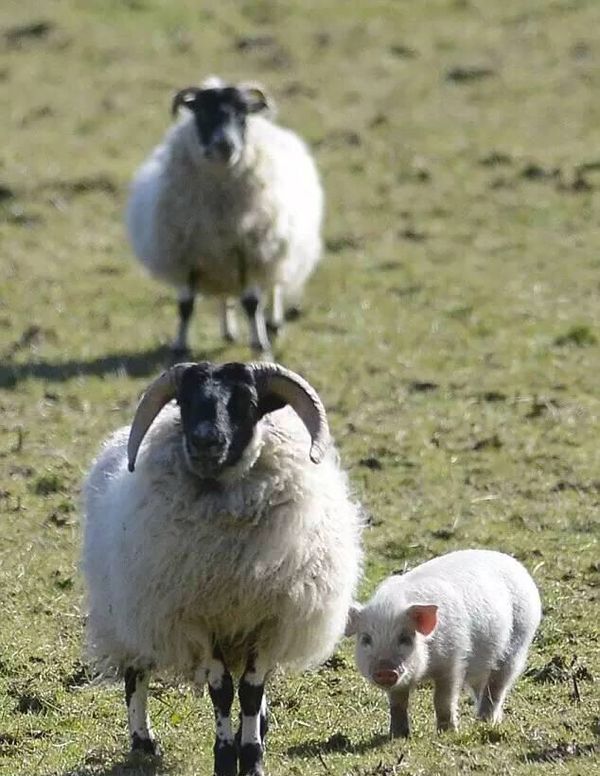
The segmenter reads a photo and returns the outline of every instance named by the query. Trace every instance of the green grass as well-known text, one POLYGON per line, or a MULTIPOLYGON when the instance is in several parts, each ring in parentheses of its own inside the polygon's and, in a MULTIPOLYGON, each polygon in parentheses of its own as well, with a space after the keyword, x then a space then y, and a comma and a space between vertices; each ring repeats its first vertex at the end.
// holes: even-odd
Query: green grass
MULTIPOLYGON (((0 6, 0 511, 0 775, 209 774, 213 725, 208 701, 175 684, 154 682, 150 710, 165 753, 162 763, 129 760, 121 688, 92 685, 82 663, 82 587, 78 571, 79 483, 105 433, 130 419, 138 394, 161 366, 176 323, 172 292, 143 275, 126 246, 121 220, 127 183, 134 169, 165 130, 172 91, 210 72, 264 81, 279 103, 281 121, 299 130, 314 146, 327 191, 326 256, 306 293, 305 316, 290 326, 276 358, 305 375, 320 390, 355 490, 371 516, 363 597, 391 570, 458 547, 493 547, 513 553, 530 568, 543 593, 545 618, 530 654, 531 674, 521 679, 508 701, 506 720, 498 729, 477 724, 465 704, 460 732, 436 736, 429 690, 415 693, 411 741, 393 744, 381 739, 388 723, 383 697, 358 678, 347 641, 330 666, 300 677, 277 677, 271 691, 273 722, 267 761, 271 775, 590 774, 598 767, 600 744, 599 510, 600 150, 599 4, 594 0, 437 0, 425 3, 246 0, 205 3, 158 0, 9 0, 0 6), (42 22, 24 37, 15 27, 42 22), (260 37, 263 45, 243 46, 243 39, 260 37)), ((201 303, 192 331, 197 358, 247 359, 245 346, 222 347, 213 304, 201 303)))

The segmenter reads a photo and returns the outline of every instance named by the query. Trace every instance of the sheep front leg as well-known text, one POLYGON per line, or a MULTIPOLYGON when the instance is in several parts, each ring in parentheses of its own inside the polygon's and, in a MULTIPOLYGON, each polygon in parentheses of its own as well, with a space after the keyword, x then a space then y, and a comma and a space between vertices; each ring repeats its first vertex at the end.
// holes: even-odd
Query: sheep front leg
POLYGON ((267 728, 267 711, 264 687, 267 674, 267 670, 257 662, 256 655, 252 653, 249 657, 239 684, 239 696, 241 711, 241 725, 239 739, 239 753, 240 763, 239 776, 263 776, 263 758, 267 728))
POLYGON ((128 714, 128 722, 132 751, 141 751, 155 755, 159 753, 150 725, 147 709, 147 699, 149 679, 148 672, 128 667, 124 674, 126 703, 128 714))
POLYGON ((175 339, 172 345, 172 350, 174 354, 185 354, 188 350, 188 332, 191 318, 193 313, 195 300, 195 292, 193 288, 187 286, 179 290, 178 297, 178 304, 179 318, 178 331, 175 339))
POLYGON ((231 709, 234 697, 233 678, 226 668, 220 648, 216 644, 213 649, 212 659, 208 662, 206 670, 206 679, 208 684, 210 697, 213 704, 216 726, 216 735, 214 747, 214 776, 236 776, 237 770, 237 753, 231 723, 231 709))
POLYGON ((242 300, 242 305, 248 319, 250 331, 250 347, 254 350, 266 354, 270 353, 270 343, 268 337, 264 314, 264 303, 260 292, 256 289, 244 293, 242 300))

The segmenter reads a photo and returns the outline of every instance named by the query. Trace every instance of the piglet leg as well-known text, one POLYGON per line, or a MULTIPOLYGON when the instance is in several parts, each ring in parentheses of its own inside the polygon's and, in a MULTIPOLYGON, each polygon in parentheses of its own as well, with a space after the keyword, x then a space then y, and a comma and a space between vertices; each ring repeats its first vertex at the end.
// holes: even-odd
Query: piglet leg
POLYGON ((390 719, 390 738, 404 737, 405 738, 409 736, 410 731, 408 711, 409 693, 409 687, 394 690, 389 693, 390 719))
POLYGON ((456 730, 458 726, 458 703, 460 690, 463 682, 456 676, 451 674, 447 676, 439 677, 435 680, 434 699, 434 705, 436 716, 438 731, 452 730, 456 730))

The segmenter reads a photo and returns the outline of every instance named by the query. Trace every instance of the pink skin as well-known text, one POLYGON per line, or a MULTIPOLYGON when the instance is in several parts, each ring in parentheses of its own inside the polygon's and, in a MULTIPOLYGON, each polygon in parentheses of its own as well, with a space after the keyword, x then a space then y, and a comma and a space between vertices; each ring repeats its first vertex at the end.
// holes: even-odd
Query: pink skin
MULTIPOLYGON (((381 688, 389 692, 397 685, 406 671, 405 667, 401 661, 397 663, 385 659, 381 659, 376 662, 371 673, 371 678, 374 683, 381 688)), ((408 611, 408 615, 416 632, 426 636, 431 634, 437 625, 437 607, 434 605, 421 605, 417 604, 410 607, 408 611)))
POLYGON ((389 690, 395 686, 404 672, 403 666, 395 666, 389 661, 382 660, 377 663, 372 673, 372 679, 374 683, 383 689, 389 690))

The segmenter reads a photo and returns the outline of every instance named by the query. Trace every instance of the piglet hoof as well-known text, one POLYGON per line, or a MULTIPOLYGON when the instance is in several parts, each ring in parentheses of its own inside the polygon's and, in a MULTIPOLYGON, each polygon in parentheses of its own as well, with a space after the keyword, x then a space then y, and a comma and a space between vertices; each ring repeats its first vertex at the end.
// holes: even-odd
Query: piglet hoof
POLYGON ((160 757, 162 754, 161 750, 156 740, 149 738, 143 738, 137 733, 133 733, 131 743, 131 753, 138 753, 147 754, 156 757, 160 757))
POLYGON ((390 739, 408 738, 410 735, 410 731, 408 727, 391 727, 389 734, 390 739))

